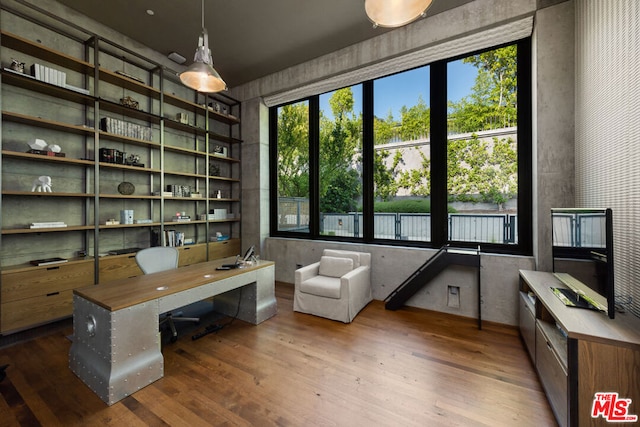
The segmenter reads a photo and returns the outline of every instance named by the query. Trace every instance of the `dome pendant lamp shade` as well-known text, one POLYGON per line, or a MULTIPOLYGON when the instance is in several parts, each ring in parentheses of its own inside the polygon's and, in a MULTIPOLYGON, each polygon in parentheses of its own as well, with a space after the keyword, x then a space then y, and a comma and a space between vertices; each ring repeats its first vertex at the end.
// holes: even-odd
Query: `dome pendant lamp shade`
POLYGON ((428 8, 429 8, 433 0, 365 0, 365 11, 370 20, 374 23, 374 27, 389 27, 387 28, 399 27, 408 24, 421 17, 424 17, 428 8))
POLYGON ((221 77, 219 73, 213 68, 213 61, 209 47, 208 40, 208 33, 204 26, 204 0, 202 0, 202 34, 199 38, 199 42, 194 57, 194 63, 179 75, 181 82, 186 86, 197 91, 205 93, 211 93, 223 91, 227 89, 227 85, 221 77))

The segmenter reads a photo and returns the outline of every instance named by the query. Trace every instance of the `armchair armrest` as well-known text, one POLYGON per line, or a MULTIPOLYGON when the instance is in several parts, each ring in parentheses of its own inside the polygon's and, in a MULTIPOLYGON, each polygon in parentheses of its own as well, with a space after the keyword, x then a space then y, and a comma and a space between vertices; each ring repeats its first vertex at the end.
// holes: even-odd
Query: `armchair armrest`
POLYGON ((349 272, 341 277, 341 296, 356 292, 361 289, 370 289, 370 270, 369 266, 361 266, 349 272))
POLYGON ((315 263, 311 264, 298 269, 295 272, 295 284, 299 284, 310 278, 318 275, 319 271, 320 261, 315 263))

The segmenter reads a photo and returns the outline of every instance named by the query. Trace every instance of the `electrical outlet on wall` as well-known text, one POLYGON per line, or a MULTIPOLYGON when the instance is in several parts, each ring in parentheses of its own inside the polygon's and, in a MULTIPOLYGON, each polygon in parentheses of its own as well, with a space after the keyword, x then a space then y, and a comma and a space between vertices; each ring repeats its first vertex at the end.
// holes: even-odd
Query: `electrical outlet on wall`
POLYGON ((456 308, 460 308, 460 287, 458 286, 452 285, 448 285, 447 288, 447 306, 449 307, 456 308))

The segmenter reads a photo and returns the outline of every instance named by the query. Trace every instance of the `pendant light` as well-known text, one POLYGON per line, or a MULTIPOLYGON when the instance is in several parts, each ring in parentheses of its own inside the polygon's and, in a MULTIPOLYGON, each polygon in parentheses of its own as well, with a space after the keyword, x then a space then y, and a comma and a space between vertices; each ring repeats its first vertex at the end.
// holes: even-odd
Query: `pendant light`
POLYGON ((213 61, 209 47, 207 31, 205 27, 204 16, 204 0, 202 0, 202 31, 194 57, 194 63, 179 75, 181 82, 189 88, 205 93, 210 93, 219 92, 227 89, 227 85, 221 77, 219 73, 213 68, 213 61))
POLYGON ((374 27, 399 27, 410 23, 417 19, 426 15, 426 11, 430 6, 433 0, 365 0, 365 10, 367 15, 374 25, 374 27))

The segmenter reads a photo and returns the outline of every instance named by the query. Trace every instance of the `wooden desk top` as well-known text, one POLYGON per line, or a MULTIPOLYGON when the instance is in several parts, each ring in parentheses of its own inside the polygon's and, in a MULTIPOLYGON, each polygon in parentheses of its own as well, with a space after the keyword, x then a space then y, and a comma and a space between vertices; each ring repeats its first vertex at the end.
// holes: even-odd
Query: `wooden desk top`
POLYGON ((551 287, 565 287, 552 273, 537 271, 520 270, 520 275, 534 292, 539 300, 554 317, 570 338, 601 342, 605 344, 612 341, 619 345, 636 349, 640 349, 640 319, 629 313, 615 313, 615 319, 609 319, 605 314, 591 310, 567 307, 560 300, 551 290, 551 287))
POLYGON ((236 262, 234 257, 195 264, 188 266, 156 273, 112 281, 102 284, 75 289, 73 293, 110 311, 115 311, 210 283, 216 281, 275 265, 270 261, 260 261, 256 264, 237 269, 225 270, 215 270, 222 265, 236 262))

